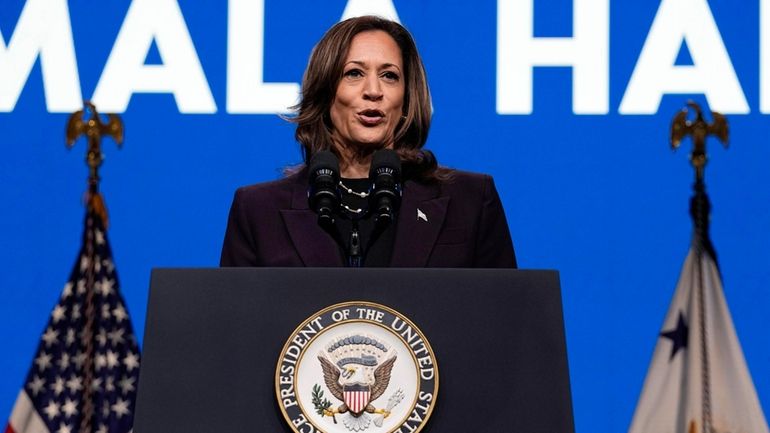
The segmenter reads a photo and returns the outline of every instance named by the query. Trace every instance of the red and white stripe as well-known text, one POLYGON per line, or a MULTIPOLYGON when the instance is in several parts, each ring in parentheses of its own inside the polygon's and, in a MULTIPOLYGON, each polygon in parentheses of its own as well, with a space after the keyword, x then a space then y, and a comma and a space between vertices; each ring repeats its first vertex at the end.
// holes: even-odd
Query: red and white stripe
POLYGON ((352 412, 356 414, 361 413, 365 409, 369 402, 370 395, 370 391, 345 391, 344 394, 345 398, 345 402, 348 407, 352 412))
POLYGON ((40 415, 35 409, 33 404, 26 392, 23 389, 19 394, 11 414, 6 428, 5 433, 50 433, 46 425, 40 415))

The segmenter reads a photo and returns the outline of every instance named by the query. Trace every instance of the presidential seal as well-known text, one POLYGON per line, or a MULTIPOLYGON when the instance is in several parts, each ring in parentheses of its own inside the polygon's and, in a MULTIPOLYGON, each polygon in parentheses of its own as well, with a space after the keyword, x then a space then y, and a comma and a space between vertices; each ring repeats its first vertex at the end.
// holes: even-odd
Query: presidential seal
POLYGON ((391 308, 370 302, 347 302, 328 307, 310 317, 297 327, 284 346, 277 365, 275 377, 275 389, 279 407, 292 430, 299 433, 345 433, 352 432, 395 433, 418 432, 423 429, 435 406, 438 388, 438 369, 433 351, 424 335, 410 320, 391 308))

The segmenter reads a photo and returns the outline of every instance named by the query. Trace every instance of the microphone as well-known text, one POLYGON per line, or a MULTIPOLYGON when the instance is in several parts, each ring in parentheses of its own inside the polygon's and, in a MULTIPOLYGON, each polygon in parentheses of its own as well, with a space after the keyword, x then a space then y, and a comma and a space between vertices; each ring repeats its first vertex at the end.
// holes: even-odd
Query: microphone
POLYGON ((370 210, 375 214, 375 222, 379 225, 383 227, 393 221, 400 205, 401 199, 401 162, 396 152, 389 149, 382 149, 375 152, 373 156, 369 176, 372 183, 372 190, 370 194, 370 210))
POLYGON ((336 156, 331 151, 326 150, 315 153, 312 157, 309 164, 309 180, 308 199, 310 208, 318 214, 318 224, 325 227, 330 227, 334 225, 334 215, 338 210, 340 202, 340 195, 337 187, 339 182, 339 164, 336 156))

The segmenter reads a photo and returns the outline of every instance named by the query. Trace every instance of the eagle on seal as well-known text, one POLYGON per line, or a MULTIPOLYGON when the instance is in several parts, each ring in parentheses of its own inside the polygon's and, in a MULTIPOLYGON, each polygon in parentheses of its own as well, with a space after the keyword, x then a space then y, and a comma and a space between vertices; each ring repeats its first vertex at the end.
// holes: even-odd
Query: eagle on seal
POLYGON ((360 374, 356 370, 358 366, 346 366, 338 367, 321 354, 318 358, 321 364, 324 376, 324 382, 333 396, 344 403, 338 407, 330 410, 324 415, 332 416, 337 413, 341 414, 349 412, 353 416, 357 418, 365 412, 381 414, 388 416, 389 412, 383 409, 376 409, 371 403, 379 398, 385 391, 389 385, 392 369, 397 357, 396 354, 383 362, 374 370, 373 375, 367 374, 360 374))

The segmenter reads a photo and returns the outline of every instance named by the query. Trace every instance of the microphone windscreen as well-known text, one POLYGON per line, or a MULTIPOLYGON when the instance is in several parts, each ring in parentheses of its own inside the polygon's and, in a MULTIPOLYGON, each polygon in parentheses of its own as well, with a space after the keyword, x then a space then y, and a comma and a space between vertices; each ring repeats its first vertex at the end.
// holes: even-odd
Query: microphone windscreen
POLYGON ((331 170, 335 173, 339 173, 339 165, 337 157, 330 151, 326 150, 315 152, 315 154, 311 157, 309 164, 309 170, 311 175, 315 173, 320 169, 327 169, 331 170))
POLYGON ((395 151, 390 149, 382 149, 375 152, 373 156, 370 171, 370 178, 373 178, 384 168, 390 169, 392 176, 398 180, 401 170, 401 163, 400 159, 395 151))
POLYGON ((325 227, 329 227, 334 224, 334 215, 339 206, 339 193, 337 187, 339 180, 339 164, 336 156, 331 151, 318 151, 311 159, 309 163, 309 174, 308 203, 310 208, 318 214, 318 220, 319 224, 325 227))

